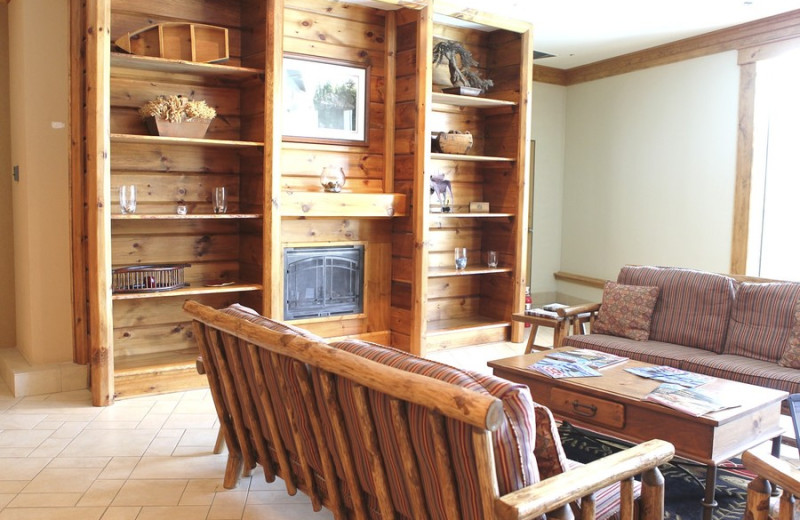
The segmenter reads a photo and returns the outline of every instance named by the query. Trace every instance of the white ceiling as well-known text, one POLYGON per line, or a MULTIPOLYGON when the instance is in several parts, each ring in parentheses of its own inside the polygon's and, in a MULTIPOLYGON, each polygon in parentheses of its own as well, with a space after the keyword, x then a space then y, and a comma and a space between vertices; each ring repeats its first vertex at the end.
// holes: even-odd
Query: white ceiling
POLYGON ((534 46, 536 50, 556 55, 556 57, 537 60, 537 64, 563 69, 567 69, 713 31, 800 8, 800 0, 652 0, 459 0, 464 6, 527 20, 534 24, 534 46))

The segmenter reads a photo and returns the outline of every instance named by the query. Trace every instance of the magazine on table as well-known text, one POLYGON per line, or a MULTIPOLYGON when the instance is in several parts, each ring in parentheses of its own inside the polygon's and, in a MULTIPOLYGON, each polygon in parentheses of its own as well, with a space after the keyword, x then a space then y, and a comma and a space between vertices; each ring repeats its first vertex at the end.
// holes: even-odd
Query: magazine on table
POLYGON ((570 307, 568 305, 557 303, 551 303, 532 309, 528 309, 524 312, 528 315, 541 316, 543 317, 558 318, 560 317, 557 311, 559 309, 566 308, 570 307))
POLYGON ((599 376, 602 374, 584 363, 569 362, 545 357, 526 368, 540 372, 550 377, 559 379, 562 378, 587 377, 599 376))
POLYGON ((619 364, 628 360, 629 358, 590 349, 580 348, 571 350, 557 350, 548 354, 547 357, 564 361, 573 362, 584 363, 595 369, 600 369, 619 364))
POLYGON ((646 367, 641 367, 627 368, 625 370, 638 376, 678 385, 689 388, 693 388, 704 384, 714 380, 714 377, 689 372, 669 366, 650 366, 646 367))
POLYGON ((668 383, 663 383, 644 397, 645 400, 655 402, 675 409, 693 416, 701 416, 707 413, 713 412, 737 406, 736 404, 725 403, 708 393, 698 388, 688 388, 680 385, 668 383))

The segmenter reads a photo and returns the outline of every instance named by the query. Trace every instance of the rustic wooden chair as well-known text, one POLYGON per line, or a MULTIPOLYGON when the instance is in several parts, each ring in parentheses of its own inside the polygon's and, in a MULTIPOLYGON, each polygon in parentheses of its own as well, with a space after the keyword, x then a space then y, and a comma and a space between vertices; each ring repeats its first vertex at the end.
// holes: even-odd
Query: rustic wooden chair
POLYGON ((744 519, 749 520, 767 520, 770 516, 770 498, 773 494, 774 486, 779 487, 782 491, 780 495, 777 516, 777 520, 793 520, 795 516, 795 507, 796 497, 800 495, 800 470, 788 462, 766 453, 757 453, 751 450, 743 453, 742 462, 746 468, 757 475, 748 485, 746 509, 744 519))

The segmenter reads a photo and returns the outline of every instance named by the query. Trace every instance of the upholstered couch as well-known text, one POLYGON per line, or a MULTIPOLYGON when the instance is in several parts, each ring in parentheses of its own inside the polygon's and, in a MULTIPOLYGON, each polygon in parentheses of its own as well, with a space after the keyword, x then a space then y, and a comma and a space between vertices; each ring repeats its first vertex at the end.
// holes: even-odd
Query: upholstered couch
POLYGON ((681 268, 642 266, 623 266, 615 282, 606 282, 602 305, 582 306, 562 311, 567 316, 589 311, 596 312, 589 334, 568 336, 563 345, 600 350, 659 365, 667 365, 695 372, 794 393, 800 392, 800 283, 740 280, 724 275, 681 268))
POLYGON ((237 305, 219 311, 188 300, 183 308, 194 318, 194 331, 230 455, 224 484, 234 487, 242 470, 261 466, 268 482, 280 476, 292 496, 298 489, 310 496, 315 510, 326 506, 337 518, 462 519, 538 518, 548 512, 570 516, 568 509, 579 509, 580 518, 607 518, 618 510, 623 518, 631 518, 634 511, 649 519, 663 518, 663 480, 656 466, 672 458, 673 445, 656 439, 583 466, 569 461, 565 457, 549 410, 533 402, 526 386, 444 365, 372 343, 351 341, 329 344, 304 330, 260 316, 253 311, 237 305))

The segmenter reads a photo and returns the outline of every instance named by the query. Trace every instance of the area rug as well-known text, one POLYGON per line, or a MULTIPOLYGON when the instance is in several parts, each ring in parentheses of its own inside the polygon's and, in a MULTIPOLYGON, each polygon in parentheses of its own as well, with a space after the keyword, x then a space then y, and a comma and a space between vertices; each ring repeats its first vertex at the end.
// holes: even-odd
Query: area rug
MULTIPOLYGON (((672 463, 665 464, 659 467, 665 479, 665 519, 680 520, 701 520, 703 509, 701 504, 704 494, 705 467, 674 459, 672 463)), ((737 458, 719 467, 717 474, 716 499, 719 505, 713 512, 713 520, 742 520, 746 504, 746 486, 754 476, 742 468, 737 458)), ((581 462, 587 463, 625 448, 623 444, 595 437, 590 433, 578 429, 564 421, 559 428, 561 441, 568 458, 581 462)))

